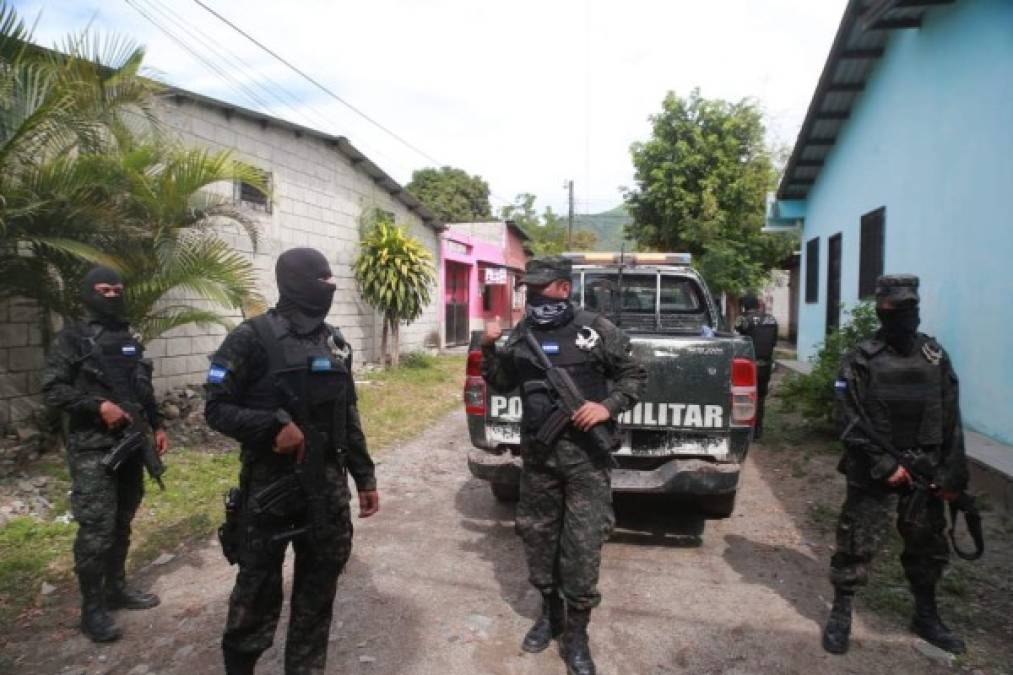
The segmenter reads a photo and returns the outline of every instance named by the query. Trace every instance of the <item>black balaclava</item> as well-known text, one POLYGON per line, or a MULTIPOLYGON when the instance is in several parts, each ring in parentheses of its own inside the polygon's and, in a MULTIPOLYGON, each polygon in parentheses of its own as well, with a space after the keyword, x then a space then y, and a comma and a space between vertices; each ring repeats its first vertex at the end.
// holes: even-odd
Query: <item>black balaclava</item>
POLYGON ((744 310, 749 311, 758 310, 759 304, 757 296, 753 294, 747 294, 742 298, 741 303, 744 310))
POLYGON ((118 272, 106 267, 98 266, 91 269, 83 278, 81 290, 81 300, 90 313, 92 318, 104 324, 121 324, 126 322, 125 315, 125 305, 123 296, 108 298, 97 292, 94 287, 97 284, 124 284, 118 272))
POLYGON ((276 265, 276 279, 279 290, 279 300, 276 307, 278 312, 291 322, 297 333, 305 334, 314 330, 323 322, 331 306, 335 289, 334 285, 321 281, 332 276, 330 266, 324 255, 315 249, 309 248, 295 248, 285 251, 278 259, 276 265))
POLYGON ((893 309, 876 308, 876 313, 881 323, 880 335, 885 342, 899 352, 906 355, 910 353, 913 347, 918 327, 920 323, 919 308, 918 303, 909 303, 893 309))
POLYGON ((534 288, 529 286, 526 290, 526 316, 535 324, 542 327, 554 327, 564 325, 573 317, 573 307, 569 299, 552 298, 542 295, 539 288, 534 288))

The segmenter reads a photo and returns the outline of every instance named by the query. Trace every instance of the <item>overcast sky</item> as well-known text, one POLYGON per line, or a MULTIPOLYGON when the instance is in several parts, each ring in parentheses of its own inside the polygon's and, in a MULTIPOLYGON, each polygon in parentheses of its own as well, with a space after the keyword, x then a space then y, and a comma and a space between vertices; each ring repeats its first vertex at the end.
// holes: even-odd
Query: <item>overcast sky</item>
MULTIPOLYGON (((483 176, 491 186, 494 209, 521 192, 532 192, 558 212, 566 212, 565 180, 574 179, 578 212, 598 212, 621 203, 620 186, 632 185, 631 142, 648 137, 649 121, 668 89, 684 95, 697 85, 706 97, 755 98, 767 115, 771 142, 793 144, 847 0, 374 0, 356 2, 313 0, 202 0, 338 95, 432 158, 483 176)), ((398 180, 407 183, 413 170, 434 162, 394 139, 275 60, 190 0, 13 0, 28 23, 39 17, 35 38, 47 46, 88 25, 103 34, 126 35, 147 47, 147 67, 168 83, 346 137, 398 180), (213 71, 147 20, 138 9, 158 20, 191 49, 255 92, 256 102, 231 81, 213 71)))

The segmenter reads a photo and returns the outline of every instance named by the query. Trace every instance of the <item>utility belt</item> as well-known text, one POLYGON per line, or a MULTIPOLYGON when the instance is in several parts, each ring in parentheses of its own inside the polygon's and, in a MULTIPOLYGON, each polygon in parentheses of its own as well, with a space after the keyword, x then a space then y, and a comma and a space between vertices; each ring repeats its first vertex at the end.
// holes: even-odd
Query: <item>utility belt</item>
MULTIPOLYGON (((289 470, 268 485, 251 490, 248 470, 241 475, 240 486, 231 488, 224 496, 225 519, 218 529, 218 536, 224 556, 231 565, 239 562, 243 550, 258 553, 305 534, 309 530, 304 524, 296 527, 295 523, 304 519, 308 508, 308 498, 294 473, 289 470)), ((337 452, 334 456, 341 475, 346 476, 344 452, 337 452)))

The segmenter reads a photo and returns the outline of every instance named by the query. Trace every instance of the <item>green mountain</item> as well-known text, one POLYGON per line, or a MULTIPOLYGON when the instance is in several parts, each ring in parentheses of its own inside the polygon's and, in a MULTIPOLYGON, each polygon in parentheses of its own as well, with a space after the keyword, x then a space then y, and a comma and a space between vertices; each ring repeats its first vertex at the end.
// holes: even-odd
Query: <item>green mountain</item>
MULTIPOLYGON (((574 231, 586 230, 594 233, 596 237, 595 251, 619 251, 623 241, 623 232, 625 225, 633 221, 623 204, 610 210, 595 214, 574 214, 574 231)), ((626 246, 627 250, 632 250, 631 242, 627 242, 626 246)), ((565 214, 563 220, 565 225, 565 214)))

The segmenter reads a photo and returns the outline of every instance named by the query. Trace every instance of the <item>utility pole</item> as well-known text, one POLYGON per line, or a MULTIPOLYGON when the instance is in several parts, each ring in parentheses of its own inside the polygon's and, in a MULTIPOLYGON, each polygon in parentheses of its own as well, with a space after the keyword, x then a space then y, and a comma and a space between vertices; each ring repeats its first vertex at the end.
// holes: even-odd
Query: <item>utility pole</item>
POLYGON ((574 218, 574 180, 568 180, 564 185, 568 190, 568 229, 567 248, 572 250, 572 241, 574 218))

